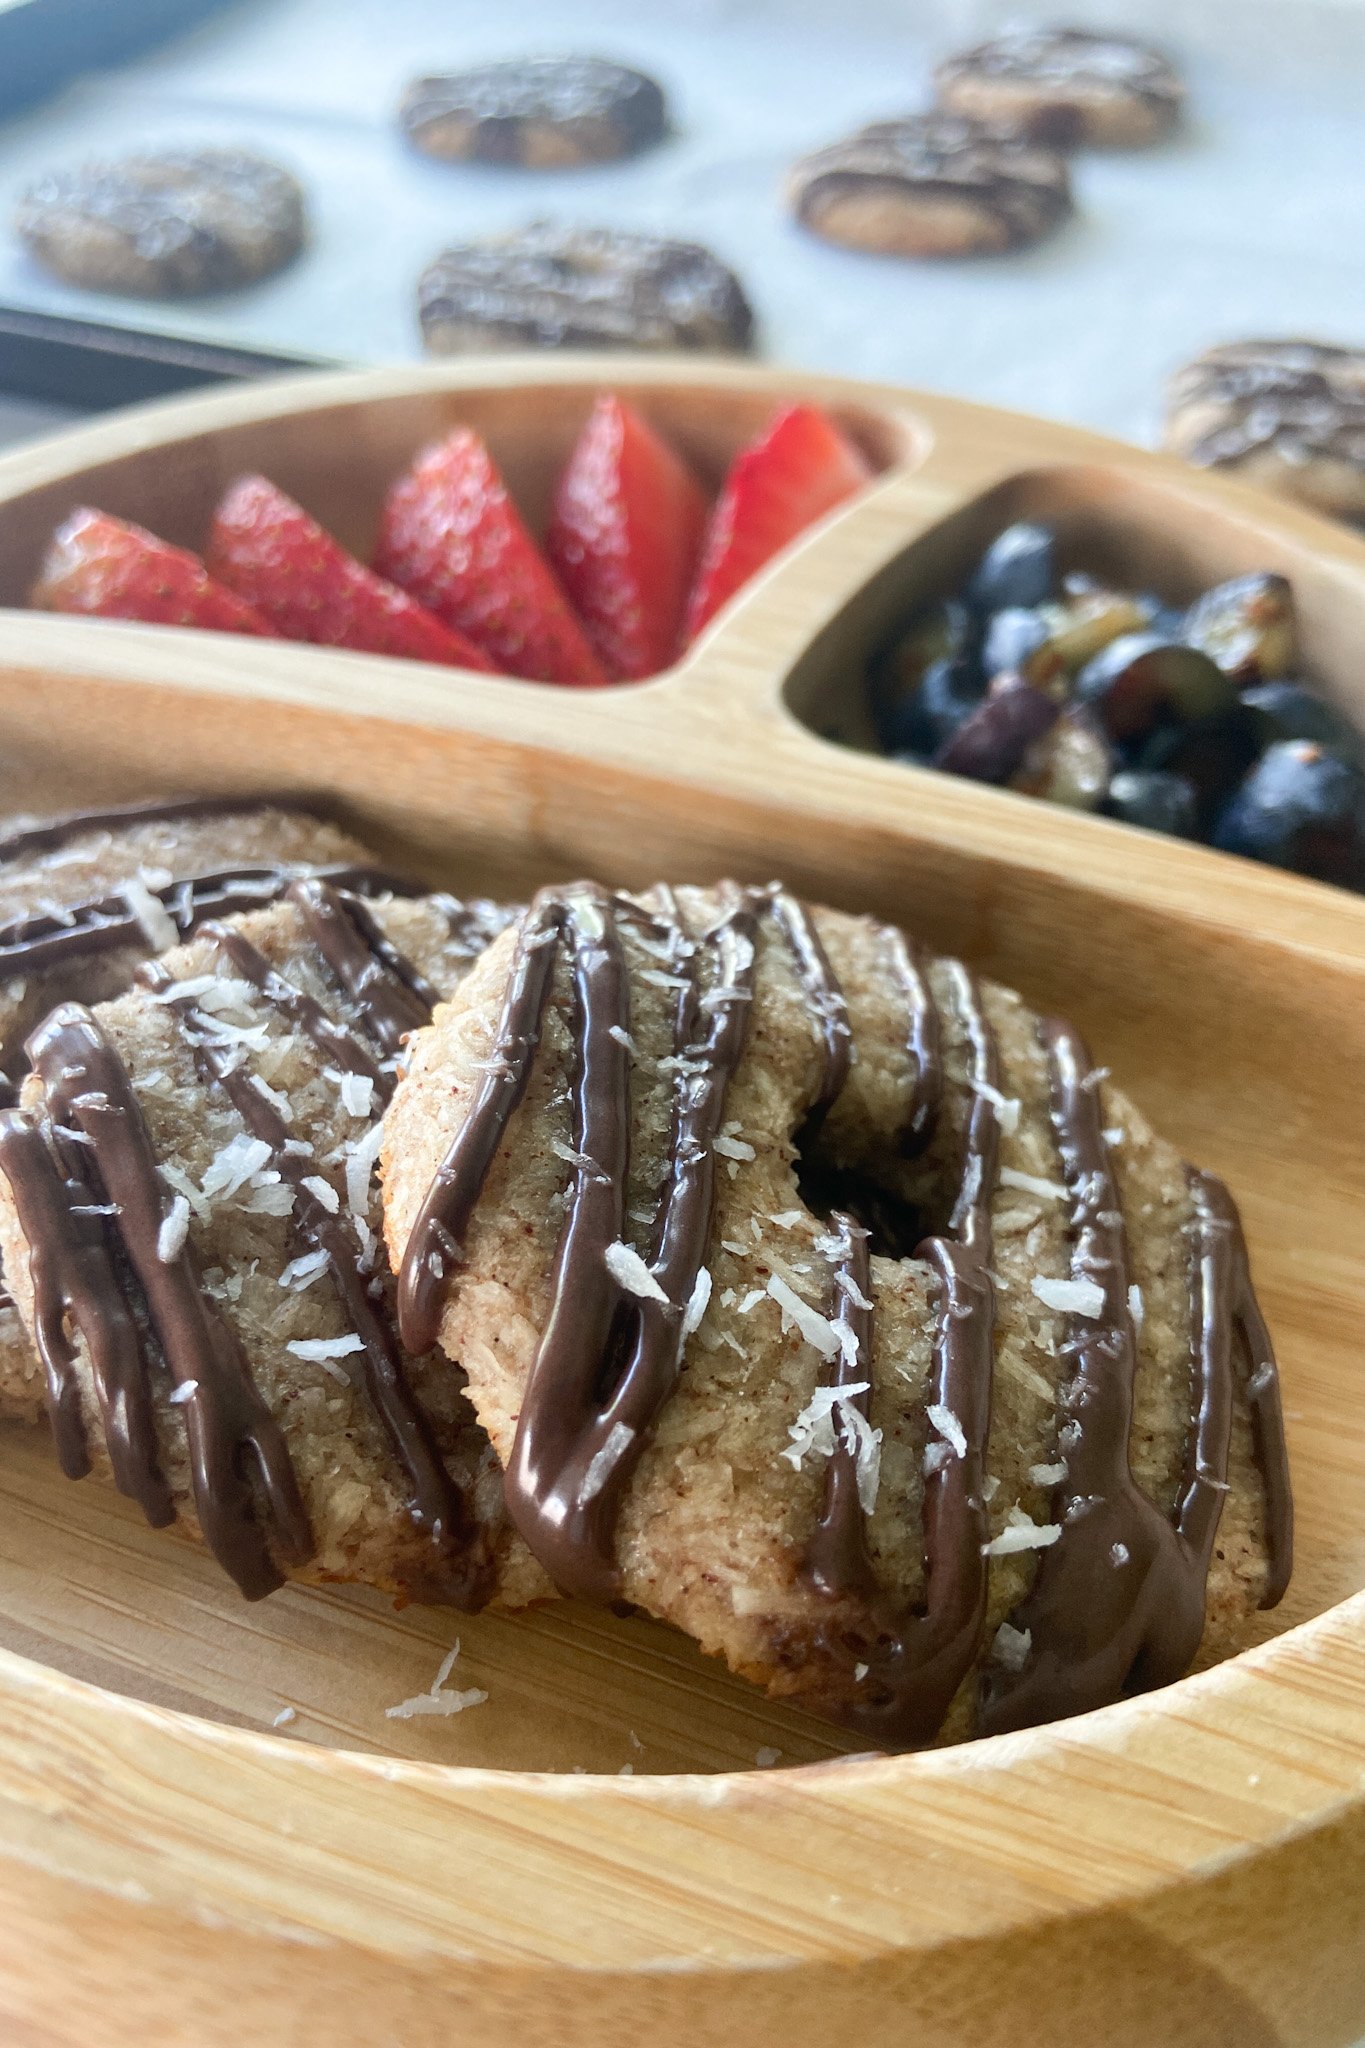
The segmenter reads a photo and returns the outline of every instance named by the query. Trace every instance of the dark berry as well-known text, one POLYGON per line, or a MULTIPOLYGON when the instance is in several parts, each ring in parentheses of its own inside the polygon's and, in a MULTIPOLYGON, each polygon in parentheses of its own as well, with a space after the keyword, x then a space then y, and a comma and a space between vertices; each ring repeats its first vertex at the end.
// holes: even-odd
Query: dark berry
POLYGON ((1362 796, 1360 772, 1312 740, 1290 740, 1270 746, 1223 809, 1213 833, 1214 844, 1225 850, 1332 881, 1349 878, 1360 859, 1359 824, 1362 796))
POLYGON ((976 677, 968 646, 976 637, 975 625, 961 602, 950 599, 922 610, 870 664, 868 674, 868 704, 880 742, 891 753, 915 744, 904 735, 914 728, 915 715, 912 708, 929 667, 946 659, 959 663, 963 689, 974 683, 978 697, 985 685, 976 677))
POLYGON ((986 614, 1009 608, 1038 606, 1053 596, 1057 582, 1055 537, 1049 528, 1023 521, 1004 530, 984 553, 964 592, 967 603, 978 613, 986 614))
POLYGON ((1105 806, 1110 815, 1125 822, 1179 837, 1194 837, 1197 829, 1197 800, 1193 785, 1182 775, 1156 771, 1119 770, 1111 779, 1105 806))
POLYGON ((1290 680, 1278 680, 1250 686, 1241 692, 1241 703, 1253 716, 1264 743, 1290 739, 1313 740, 1360 767, 1365 756, 1365 740, 1339 711, 1302 683, 1290 680))
POLYGON ((1208 834, 1221 808, 1262 752, 1253 718, 1238 704, 1230 712, 1185 724, 1163 723, 1134 752, 1130 764, 1141 772, 1177 773, 1194 787, 1197 804, 1197 829, 1201 836, 1208 834))
POLYGON ((1199 651, 1151 633, 1126 633, 1106 646, 1087 663, 1075 681, 1077 698, 1097 709, 1114 739, 1126 741, 1152 730, 1164 717, 1191 723, 1229 710, 1237 703, 1236 687, 1208 656, 1199 651))
POLYGON ((934 767, 980 780, 997 783, 1006 782, 1020 766, 1030 745, 1046 732, 1058 716, 1059 706, 1053 698, 1016 676, 998 679, 989 694, 945 741, 933 758, 934 767))
POLYGON ((884 744, 890 753, 932 756, 982 703, 982 692, 974 672, 947 658, 931 662, 915 691, 903 698, 895 710, 884 717, 881 730, 884 744))

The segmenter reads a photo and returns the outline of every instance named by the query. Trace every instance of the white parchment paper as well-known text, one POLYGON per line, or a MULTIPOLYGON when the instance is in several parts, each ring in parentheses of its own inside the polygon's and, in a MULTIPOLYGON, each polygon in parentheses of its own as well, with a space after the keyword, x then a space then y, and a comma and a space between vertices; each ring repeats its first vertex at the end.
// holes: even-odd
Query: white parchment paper
POLYGON ((1216 339, 1269 331, 1365 342, 1365 9, 1358 0, 1138 0, 1065 8, 1068 19, 1127 22, 1166 42, 1188 71, 1193 113, 1182 137, 1152 151, 1077 157, 1078 218, 1041 249, 1011 258, 914 265, 838 251, 803 235, 784 214, 780 184, 791 158, 861 122, 925 104, 933 58, 1019 9, 949 0, 533 0, 501 8, 485 0, 248 0, 180 42, 119 72, 92 77, 0 132, 0 209, 46 166, 135 146, 185 140, 242 141, 277 155, 306 180, 316 226, 309 254, 285 275, 243 293, 182 308, 86 295, 50 282, 0 231, 0 297, 21 304, 362 361, 418 355, 412 288, 420 268, 448 240, 542 216, 649 227, 707 241, 741 272, 760 317, 763 353, 777 361, 926 385, 1150 440, 1164 376, 1183 357, 1216 339), (676 135, 633 163, 564 174, 436 165, 407 150, 393 119, 399 91, 410 74, 509 52, 575 47, 636 60, 665 83, 675 111, 676 135))

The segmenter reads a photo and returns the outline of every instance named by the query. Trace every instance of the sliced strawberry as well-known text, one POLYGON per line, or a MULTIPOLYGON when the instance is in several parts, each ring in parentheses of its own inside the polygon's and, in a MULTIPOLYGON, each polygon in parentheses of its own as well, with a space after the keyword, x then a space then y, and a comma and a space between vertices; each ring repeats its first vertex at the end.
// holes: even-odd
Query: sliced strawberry
POLYGON ((84 506, 73 511, 54 533, 29 601, 33 606, 56 611, 274 637, 272 628, 248 603, 213 580, 197 555, 166 543, 140 527, 84 506))
POLYGON ((391 488, 383 509, 374 566, 425 604, 438 618, 473 641, 505 672, 530 679, 574 685, 598 685, 608 680, 563 593, 525 527, 484 444, 476 432, 463 427, 423 451, 408 472, 391 488))
POLYGON ((678 653, 684 606, 698 557, 706 513, 705 496, 686 467, 637 412, 611 394, 598 398, 559 481, 545 549, 610 677, 637 680, 665 668, 678 653))
POLYGON ((781 411, 763 436, 737 454, 713 511, 703 546, 701 565, 688 605, 686 627, 689 640, 751 576, 807 526, 869 482, 872 472, 864 457, 821 410, 811 405, 796 405, 781 411))
POLYGON ((259 611, 284 638, 488 671, 494 666, 477 647, 440 622, 410 596, 360 563, 301 507, 264 477, 247 475, 230 486, 216 512, 206 555, 211 573, 259 611))

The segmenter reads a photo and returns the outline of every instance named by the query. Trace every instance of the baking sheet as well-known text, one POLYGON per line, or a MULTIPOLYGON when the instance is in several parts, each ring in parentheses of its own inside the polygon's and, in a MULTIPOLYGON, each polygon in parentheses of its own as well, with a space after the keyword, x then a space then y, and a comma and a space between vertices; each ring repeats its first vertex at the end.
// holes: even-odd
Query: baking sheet
POLYGON ((741 272, 760 316, 763 353, 778 361, 934 387, 1150 440, 1163 376, 1184 356, 1218 338, 1269 331, 1365 341, 1365 163, 1358 111, 1365 100, 1365 9, 1358 0, 1128 0, 1128 7, 1080 6, 1077 18, 1135 23, 1170 46, 1189 72, 1193 116, 1183 136, 1152 151, 1077 157, 1078 218, 1043 248, 1013 257, 927 266, 836 251, 800 233, 781 209, 781 176, 793 156, 859 123, 923 104, 934 56, 997 24, 1005 9, 945 0, 630 0, 523 0, 503 18, 484 1, 249 0, 157 54, 79 83, 40 110, 0 127, 0 207, 46 166, 139 145, 188 140, 253 144, 295 167, 311 191, 316 233, 307 257, 274 282, 184 308, 85 294, 47 280, 9 237, 0 236, 0 299, 35 308, 112 318, 218 340, 373 362, 418 356, 412 289, 423 264, 448 240, 545 216, 667 230, 708 242, 741 272), (405 148, 392 114, 404 81, 415 73, 518 50, 588 47, 643 64, 667 86, 678 131, 662 148, 627 164, 559 174, 434 164, 405 148))

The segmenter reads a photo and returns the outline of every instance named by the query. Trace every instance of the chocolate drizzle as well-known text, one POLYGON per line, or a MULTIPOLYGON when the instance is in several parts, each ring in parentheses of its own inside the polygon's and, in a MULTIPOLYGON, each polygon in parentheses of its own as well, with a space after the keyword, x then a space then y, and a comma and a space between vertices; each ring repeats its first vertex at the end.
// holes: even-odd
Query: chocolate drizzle
POLYGON ((1098 1316, 1076 1317, 1066 1346, 1076 1357, 1075 1371, 1063 1394, 1059 1452, 1068 1469, 1055 1506, 1062 1537, 1042 1554, 1033 1587, 1014 1619, 1032 1638, 1026 1665, 1013 1680, 998 1676, 982 1707, 986 1732, 1016 1728, 1088 1709, 1177 1679, 1188 1669, 1203 1634, 1207 1577, 1227 1482, 1234 1399, 1233 1332, 1256 1349, 1254 1412, 1266 1462, 1270 1567, 1267 1601, 1278 1598, 1288 1574, 1288 1489, 1273 1356, 1253 1301, 1236 1212, 1219 1183, 1204 1174, 1190 1180, 1195 1216, 1194 1301, 1197 1402, 1186 1473, 1173 1521, 1138 1489, 1128 1463, 1137 1350, 1130 1306, 1126 1232, 1104 1134, 1096 1078, 1083 1043, 1068 1025, 1051 1019, 1040 1028, 1051 1066, 1053 1122, 1073 1212, 1072 1274, 1103 1290, 1098 1316))
POLYGON ((410 1237, 400 1271, 398 1298, 399 1329, 405 1347, 416 1355, 432 1349, 438 1341, 444 1288, 462 1257, 466 1232, 496 1150, 528 1083, 553 978, 559 937, 565 920, 567 898, 544 892, 534 900, 520 927, 507 994, 488 1062, 468 1113, 427 1194, 410 1237))
POLYGON ((150 1139, 127 1070, 89 1012, 74 1003, 57 1009, 28 1041, 29 1057, 44 1086, 48 1128, 79 1131, 90 1151, 78 1183, 37 1162, 45 1135, 16 1112, 5 1113, 0 1160, 15 1192, 16 1207, 35 1224, 30 1266, 35 1290, 34 1332, 53 1392, 53 1425, 70 1458, 81 1423, 72 1385, 73 1349, 64 1327, 68 1315, 90 1347, 114 1467, 155 1524, 169 1520, 169 1495, 157 1466, 148 1363, 133 1331, 133 1314, 115 1266, 112 1228, 96 1243, 91 1209, 102 1210, 101 1225, 117 1220, 117 1241, 141 1290, 152 1331, 171 1379, 181 1389, 196 1511, 206 1544, 249 1599, 260 1597, 282 1583, 278 1562, 302 1563, 312 1551, 311 1534, 282 1434, 256 1388, 235 1332, 213 1311, 188 1242, 167 1259, 161 1256, 163 1201, 150 1139), (98 1204, 72 1202, 80 1182, 103 1196, 98 1204), (121 1420, 118 1394, 133 1393, 121 1420))
POLYGON ((845 1086, 851 1062, 852 1034, 846 999, 806 906, 774 883, 767 894, 773 915, 788 940, 807 1003, 818 1023, 823 1039, 823 1066, 819 1090, 807 1116, 806 1135, 812 1135, 845 1086))
POLYGON ((392 1092, 392 1078, 352 1033, 334 1020, 316 999, 279 974, 263 953, 240 932, 224 925, 210 924, 201 935, 211 940, 239 977, 251 985, 299 1031, 307 1036, 322 1055, 333 1060, 341 1071, 369 1079, 382 1101, 392 1092))
MULTIPOLYGON (((620 1588, 612 1541, 622 1495, 681 1369, 688 1310, 709 1245, 715 1195, 714 1141, 721 1129, 728 1086, 744 1049, 752 997, 760 894, 732 889, 726 911, 695 948, 714 968, 710 986, 702 993, 692 949, 674 938, 672 965, 693 988, 681 996, 675 1019, 675 1093, 669 1160, 647 1268, 656 1293, 628 1294, 606 1268, 607 1247, 619 1239, 629 1113, 628 1068, 606 1056, 613 1016, 606 1005, 582 1009, 582 1053, 575 1088, 575 1149, 594 1163, 577 1167, 556 1269, 554 1306, 528 1382, 507 1476, 508 1512, 562 1590, 606 1600, 620 1588), (598 1347, 578 1346, 575 1313, 586 1284, 598 1347), (594 1202, 591 1191, 600 1172, 612 1181, 594 1202)), ((629 1001, 622 976, 620 1002, 629 1001)))
POLYGON ((1253 1436, 1253 1453, 1263 1482, 1268 1573, 1260 1604, 1263 1609, 1276 1607, 1287 1589, 1293 1566, 1293 1505, 1278 1374, 1273 1348, 1252 1286, 1247 1249, 1237 1208, 1225 1185, 1212 1174, 1190 1168, 1188 1180, 1194 1210, 1196 1285, 1194 1292, 1194 1336, 1201 1398, 1189 1472, 1179 1508, 1179 1526, 1187 1541, 1196 1546, 1205 1540, 1204 1524, 1211 1515, 1215 1525, 1224 1494, 1209 1471, 1211 1437, 1218 1427, 1208 1390, 1227 1384, 1227 1356, 1236 1343, 1253 1436))
MULTIPOLYGON (((998 1179, 999 1127, 992 1096, 999 1092, 998 1048, 973 975, 957 962, 944 962, 968 1040, 970 1101, 959 1192, 952 1216, 953 1238, 929 1237, 914 1255, 935 1269, 938 1296, 932 1376, 926 1403, 954 1417, 964 1445, 925 1472, 923 1512, 925 1592, 923 1609, 906 1613, 879 1592, 871 1570, 852 1448, 840 1439, 827 1464, 823 1505, 806 1565, 813 1584, 833 1599, 862 1594, 879 1622, 879 1633, 861 1659, 868 1666, 856 1697, 840 1702, 839 1718, 882 1742, 907 1747, 931 1740, 975 1659, 985 1621, 989 1571, 983 1549, 989 1533, 983 1490, 990 1421, 994 1350, 994 1297, 990 1271, 990 1206, 998 1179)), ((858 1309, 858 1295, 872 1298, 867 1256, 842 1216, 834 1219, 841 1238, 834 1275, 842 1322, 855 1336, 856 1362, 843 1351, 832 1384, 872 1383, 873 1314, 858 1309)), ((870 1416, 870 1392, 852 1397, 863 1416, 870 1416)))
POLYGON ((428 1022, 438 997, 428 982, 389 940, 357 901, 348 898, 326 880, 312 878, 292 883, 288 898, 299 909, 310 933, 336 977, 365 1021, 367 1029, 386 1054, 397 1053, 408 1033, 428 1022))
POLYGON ((919 1156, 933 1139, 944 1093, 939 1018, 925 975, 917 946, 896 927, 884 928, 893 971, 906 999, 908 1019, 908 1048, 914 1073, 910 1103, 902 1133, 901 1150, 908 1159, 919 1156))
POLYGON ((33 1294, 35 1343, 46 1372, 46 1404, 61 1469, 70 1480, 85 1477, 91 1468, 71 1330, 85 1336, 96 1398, 116 1487, 138 1502, 151 1526, 165 1526, 174 1519, 173 1499, 158 1466, 149 1386, 141 1364, 138 1332, 122 1294, 102 1220, 102 1191, 89 1183, 78 1143, 50 1131, 50 1144, 38 1128, 12 1111, 0 1118, 0 1166, 11 1186, 20 1227, 29 1247, 29 1276, 33 1294))
MULTIPOLYGON (((170 916, 183 939, 208 918, 260 909, 276 901, 290 889, 301 874, 317 875, 335 890, 408 894, 413 885, 378 868, 338 864, 318 869, 271 866, 232 868, 175 880, 148 892, 170 916)), ((127 896, 115 890, 100 898, 54 909, 0 925, 0 975, 44 971, 96 953, 132 946, 147 953, 153 949, 127 896)))
MULTIPOLYGON (((428 1423, 412 1395, 379 1284, 353 1225, 339 1208, 334 1214, 318 1195, 322 1167, 311 1148, 295 1136, 253 1077, 205 1034, 214 1021, 198 1011, 193 995, 175 996, 170 978, 160 963, 150 963, 142 978, 180 1017, 202 1073, 222 1089, 251 1135, 269 1147, 273 1166, 294 1190, 293 1226, 299 1236, 325 1256, 353 1329, 362 1341, 364 1387, 413 1490, 413 1518, 430 1538, 442 1596, 463 1607, 483 1606, 491 1590, 492 1559, 475 1516, 446 1469, 428 1423)), ((295 1025, 318 1007, 270 968, 264 956, 239 933, 211 926, 205 933, 244 976, 295 1025)), ((339 1047, 336 1026, 322 1044, 347 1073, 370 1075, 373 1062, 357 1040, 339 1047)))

